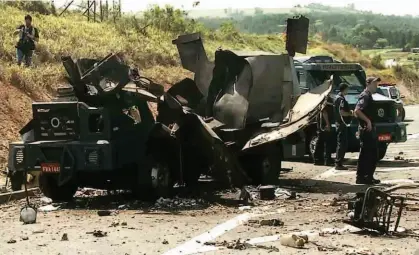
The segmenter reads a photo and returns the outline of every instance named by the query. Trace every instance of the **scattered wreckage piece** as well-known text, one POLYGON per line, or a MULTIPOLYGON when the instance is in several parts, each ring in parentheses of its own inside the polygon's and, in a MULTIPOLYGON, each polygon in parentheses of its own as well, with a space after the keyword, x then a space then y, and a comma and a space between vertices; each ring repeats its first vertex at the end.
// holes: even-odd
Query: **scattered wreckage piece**
POLYGON ((405 198, 400 196, 394 196, 390 195, 384 191, 371 187, 363 193, 357 193, 356 198, 352 201, 348 201, 348 209, 353 211, 353 215, 350 220, 344 222, 361 229, 369 229, 377 231, 382 234, 392 234, 397 232, 404 206, 405 198))

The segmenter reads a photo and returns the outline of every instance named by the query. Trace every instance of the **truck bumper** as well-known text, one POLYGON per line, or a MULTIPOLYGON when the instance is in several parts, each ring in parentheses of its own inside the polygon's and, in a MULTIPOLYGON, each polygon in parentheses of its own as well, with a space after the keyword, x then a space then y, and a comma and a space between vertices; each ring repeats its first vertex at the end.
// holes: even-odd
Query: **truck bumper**
POLYGON ((113 161, 112 150, 108 141, 103 141, 98 143, 94 142, 74 142, 52 141, 46 142, 37 142, 29 143, 17 142, 9 144, 9 152, 8 165, 9 173, 22 172, 26 171, 28 172, 48 170, 45 166, 50 165, 56 166, 49 170, 66 175, 70 175, 77 171, 104 171, 113 169, 113 161))
MULTIPOLYGON (((378 138, 378 142, 384 144, 395 143, 406 142, 407 140, 406 124, 401 122, 397 122, 393 123, 380 123, 376 124, 376 131, 378 138)), ((348 126, 348 152, 355 152, 359 151, 359 147, 358 130, 358 124, 352 124, 348 126)), ((331 130, 333 131, 332 136, 336 137, 337 134, 335 125, 332 125, 333 129, 331 130)), ((333 141, 334 149, 336 146, 336 139, 330 139, 333 141)))

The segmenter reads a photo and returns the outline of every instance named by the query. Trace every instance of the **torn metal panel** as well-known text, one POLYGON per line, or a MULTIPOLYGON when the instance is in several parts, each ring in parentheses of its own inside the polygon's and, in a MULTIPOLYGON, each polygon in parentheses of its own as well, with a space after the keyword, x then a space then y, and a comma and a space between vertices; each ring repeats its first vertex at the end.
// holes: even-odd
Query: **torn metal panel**
POLYGON ((311 123, 313 119, 319 111, 321 103, 325 100, 327 96, 330 92, 332 88, 330 81, 320 86, 315 90, 309 92, 299 97, 296 104, 290 112, 289 117, 289 122, 285 123, 274 129, 263 133, 256 136, 249 140, 245 145, 242 150, 247 150, 254 147, 264 144, 282 139, 302 129, 311 123))

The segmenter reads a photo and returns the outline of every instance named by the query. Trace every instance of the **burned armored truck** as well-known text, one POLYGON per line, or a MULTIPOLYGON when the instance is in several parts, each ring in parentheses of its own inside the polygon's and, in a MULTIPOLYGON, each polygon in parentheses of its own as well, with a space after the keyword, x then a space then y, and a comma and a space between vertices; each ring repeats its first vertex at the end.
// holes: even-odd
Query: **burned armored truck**
POLYGON ((149 80, 139 75, 139 71, 126 66, 117 55, 112 54, 102 60, 82 59, 75 62, 69 57, 63 60, 76 101, 66 101, 65 97, 56 102, 33 103, 33 118, 21 131, 23 142, 9 144, 9 175, 15 188, 20 188, 26 172, 38 176, 40 187, 46 196, 56 199, 70 199, 78 187, 89 187, 109 189, 131 189, 141 194, 168 195, 175 184, 195 187, 201 174, 211 175, 218 181, 237 188, 249 183, 268 183, 277 181, 283 158, 300 157, 298 147, 304 138, 303 129, 312 122, 331 87, 331 83, 327 82, 301 96, 292 58, 295 52, 305 53, 308 34, 308 19, 301 17, 296 19, 290 19, 287 24, 287 54, 277 54, 261 52, 245 53, 221 49, 216 51, 214 62, 209 61, 199 34, 182 35, 175 40, 183 67, 195 73, 194 79, 185 79, 173 85, 168 91, 164 92, 149 80), (154 119, 147 102, 157 102, 157 115, 154 119))
POLYGON ((81 59, 74 61, 69 57, 63 58, 63 63, 68 75, 69 88, 60 90, 58 100, 51 102, 34 102, 32 105, 33 119, 20 131, 23 141, 10 144, 8 168, 13 190, 20 189, 26 172, 32 174, 39 182, 40 189, 48 197, 59 200, 66 200, 72 198, 78 187, 90 187, 106 189, 131 189, 142 194, 149 194, 152 190, 157 193, 166 191, 159 186, 166 181, 163 171, 167 170, 167 163, 170 159, 162 159, 166 155, 174 155, 170 150, 171 139, 170 132, 156 122, 148 105, 148 101, 156 102, 157 97, 149 92, 150 90, 163 92, 163 88, 140 76, 138 70, 130 68, 115 54, 111 54, 100 61, 92 59, 81 59), (159 146, 163 138, 165 146, 159 146))
MULTIPOLYGON (((241 172, 255 184, 275 182, 281 169, 281 160, 288 158, 295 158, 303 156, 305 151, 296 147, 300 146, 304 149, 304 140, 303 128, 311 123, 319 110, 319 106, 330 91, 330 83, 326 82, 321 86, 301 96, 298 80, 294 69, 293 58, 294 52, 305 53, 307 44, 308 26, 308 20, 303 17, 295 19, 289 19, 287 25, 287 46, 288 54, 278 54, 263 52, 241 52, 230 50, 220 49, 215 52, 215 59, 212 63, 208 58, 199 33, 179 36, 173 43, 177 46, 183 67, 194 73, 194 80, 186 79, 170 88, 167 92, 179 106, 189 121, 194 121, 198 125, 204 125, 211 133, 213 139, 220 142, 224 150, 229 151, 224 155, 235 155, 227 160, 236 160, 235 167, 241 168, 241 172)), ((158 121, 167 125, 180 119, 176 114, 162 114, 165 110, 160 107, 158 121)), ((197 152, 202 151, 205 147, 197 144, 195 148, 197 152)), ((191 122, 183 121, 179 126, 192 126, 191 122)), ((194 141, 199 140, 188 133, 188 141, 194 141)), ((218 168, 212 168, 212 174, 217 175, 218 168)))

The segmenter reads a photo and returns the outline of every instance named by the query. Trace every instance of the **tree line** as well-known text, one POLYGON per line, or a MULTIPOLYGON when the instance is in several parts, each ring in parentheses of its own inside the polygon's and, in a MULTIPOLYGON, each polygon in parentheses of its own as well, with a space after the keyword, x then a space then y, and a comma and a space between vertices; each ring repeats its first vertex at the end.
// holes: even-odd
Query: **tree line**
POLYGON ((260 34, 283 33, 285 29, 286 19, 293 15, 303 14, 310 19, 310 33, 321 35, 325 41, 342 43, 351 45, 362 49, 381 48, 389 47, 396 48, 404 48, 419 47, 419 17, 375 14, 371 12, 356 10, 353 4, 343 8, 338 8, 316 4, 312 4, 303 7, 297 6, 287 13, 264 13, 262 8, 255 8, 252 15, 246 14, 242 11, 238 10, 225 9, 225 13, 226 17, 202 17, 197 19, 209 28, 216 29, 227 23, 232 24, 241 32, 260 34))

